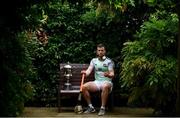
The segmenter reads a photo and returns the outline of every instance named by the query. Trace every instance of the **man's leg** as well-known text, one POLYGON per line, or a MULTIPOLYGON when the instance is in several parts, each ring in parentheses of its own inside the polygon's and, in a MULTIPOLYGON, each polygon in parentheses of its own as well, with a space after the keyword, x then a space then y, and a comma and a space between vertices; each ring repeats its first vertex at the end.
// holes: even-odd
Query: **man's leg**
POLYGON ((88 105, 88 109, 84 112, 87 113, 95 112, 95 110, 93 106, 92 107, 90 92, 94 92, 98 91, 98 89, 95 83, 93 82, 88 82, 84 84, 82 90, 82 91, 84 98, 86 101, 88 105))
POLYGON ((91 99, 90 92, 94 92, 98 91, 98 89, 95 83, 93 82, 88 82, 84 84, 82 90, 83 95, 85 100, 86 100, 87 104, 91 104, 91 99))
POLYGON ((102 87, 101 100, 102 104, 101 102, 101 106, 105 107, 106 105, 106 101, 107 103, 108 96, 111 90, 112 85, 109 83, 104 83, 102 87))
POLYGON ((108 96, 111 91, 112 85, 113 84, 107 82, 103 84, 101 88, 102 91, 101 96, 101 107, 99 112, 98 115, 100 115, 100 116, 105 114, 105 107, 107 102, 108 96))

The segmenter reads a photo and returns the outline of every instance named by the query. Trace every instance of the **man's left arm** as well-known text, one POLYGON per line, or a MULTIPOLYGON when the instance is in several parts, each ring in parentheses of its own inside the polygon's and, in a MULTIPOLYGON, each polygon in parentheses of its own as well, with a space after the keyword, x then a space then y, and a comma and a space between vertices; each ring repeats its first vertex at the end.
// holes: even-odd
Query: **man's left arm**
POLYGON ((108 64, 108 69, 109 71, 104 73, 104 75, 105 77, 114 78, 114 63, 112 62, 108 64))
POLYGON ((114 69, 110 70, 108 72, 104 72, 104 76, 110 78, 114 78, 114 69))

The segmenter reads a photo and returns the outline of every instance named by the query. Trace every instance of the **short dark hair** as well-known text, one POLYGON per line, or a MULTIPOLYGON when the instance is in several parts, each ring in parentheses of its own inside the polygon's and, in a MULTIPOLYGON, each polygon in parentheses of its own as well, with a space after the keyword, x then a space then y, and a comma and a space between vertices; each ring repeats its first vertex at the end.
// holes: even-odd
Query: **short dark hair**
POLYGON ((97 49, 99 46, 100 48, 103 47, 106 49, 105 45, 101 43, 97 45, 97 49))

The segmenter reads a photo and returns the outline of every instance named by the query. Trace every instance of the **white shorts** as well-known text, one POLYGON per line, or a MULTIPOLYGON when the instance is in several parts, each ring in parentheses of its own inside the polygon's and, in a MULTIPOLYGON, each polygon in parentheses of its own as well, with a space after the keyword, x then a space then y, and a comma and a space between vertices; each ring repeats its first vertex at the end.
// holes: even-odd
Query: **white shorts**
POLYGON ((103 84, 108 83, 110 83, 111 87, 110 93, 111 92, 113 87, 113 83, 110 81, 100 81, 96 80, 94 81, 93 81, 96 85, 99 91, 102 89, 103 84))

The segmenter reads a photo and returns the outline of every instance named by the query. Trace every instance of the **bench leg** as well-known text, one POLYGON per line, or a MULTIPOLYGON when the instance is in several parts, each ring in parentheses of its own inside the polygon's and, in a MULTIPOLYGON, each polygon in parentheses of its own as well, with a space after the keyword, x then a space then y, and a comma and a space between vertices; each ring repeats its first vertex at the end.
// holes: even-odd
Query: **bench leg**
POLYGON ((62 112, 61 106, 61 102, 59 98, 58 102, 59 100, 58 105, 58 111, 59 113, 62 112))
POLYGON ((112 111, 113 111, 114 103, 114 96, 113 92, 111 93, 110 94, 108 100, 109 98, 108 103, 108 105, 109 109, 107 110, 112 111))
POLYGON ((61 100, 60 89, 58 89, 58 112, 59 112, 63 111, 61 109, 61 100))

